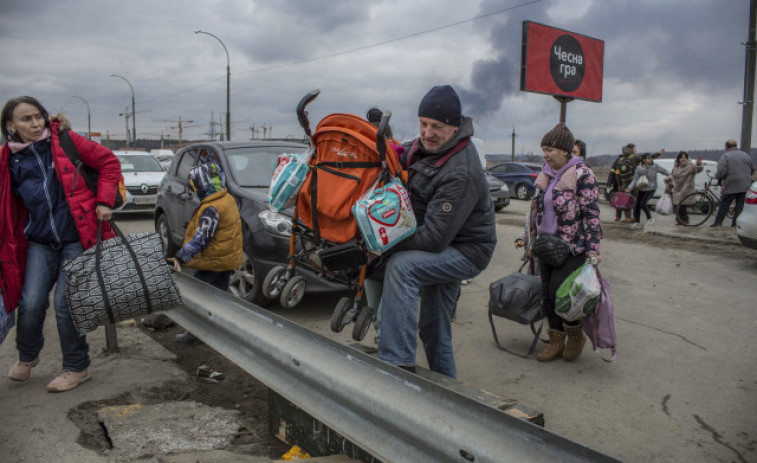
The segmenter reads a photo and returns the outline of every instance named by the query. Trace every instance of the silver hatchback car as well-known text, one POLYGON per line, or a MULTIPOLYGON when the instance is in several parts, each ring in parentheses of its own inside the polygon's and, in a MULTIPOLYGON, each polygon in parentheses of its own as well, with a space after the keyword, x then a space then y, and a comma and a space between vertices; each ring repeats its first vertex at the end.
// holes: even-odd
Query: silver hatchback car
POLYGON ((114 153, 121 163, 123 177, 126 190, 126 196, 124 204, 113 211, 118 213, 135 212, 154 212, 157 198, 158 186, 166 172, 159 162, 148 152, 129 150, 115 150, 114 153))

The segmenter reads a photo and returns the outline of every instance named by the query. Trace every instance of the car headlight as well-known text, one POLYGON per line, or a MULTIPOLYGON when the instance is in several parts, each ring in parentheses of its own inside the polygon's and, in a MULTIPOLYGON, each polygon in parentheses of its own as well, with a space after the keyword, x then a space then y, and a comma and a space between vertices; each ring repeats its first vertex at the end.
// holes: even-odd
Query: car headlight
POLYGON ((509 192, 509 190, 506 184, 503 184, 500 189, 500 191, 505 192, 509 192))
POLYGON ((270 232, 282 236, 289 237, 291 233, 291 218, 281 214, 268 210, 263 210, 258 215, 259 218, 265 229, 270 232))

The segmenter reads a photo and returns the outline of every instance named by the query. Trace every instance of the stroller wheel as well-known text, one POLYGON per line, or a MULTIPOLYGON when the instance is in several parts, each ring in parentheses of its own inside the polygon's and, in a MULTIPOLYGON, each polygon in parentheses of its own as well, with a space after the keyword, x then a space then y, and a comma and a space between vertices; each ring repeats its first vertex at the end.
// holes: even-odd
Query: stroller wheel
POLYGON ((306 280, 301 276, 295 276, 287 282, 281 292, 280 300, 281 306, 285 309, 290 309, 296 306, 301 301, 304 296, 306 287, 306 280))
POLYGON ((353 300, 348 297, 342 297, 338 302, 331 316, 330 323, 331 330, 338 333, 342 331, 345 325, 352 320, 345 320, 345 319, 353 304, 353 300))
POLYGON ((270 299, 277 299, 280 295, 283 288, 286 283, 286 268, 282 266, 277 266, 272 269, 269 272, 266 276, 263 282, 262 291, 265 296, 270 299))
POLYGON ((374 309, 367 305, 363 306, 358 315, 353 328, 352 335, 353 340, 358 341, 362 341, 369 329, 373 320, 374 309))

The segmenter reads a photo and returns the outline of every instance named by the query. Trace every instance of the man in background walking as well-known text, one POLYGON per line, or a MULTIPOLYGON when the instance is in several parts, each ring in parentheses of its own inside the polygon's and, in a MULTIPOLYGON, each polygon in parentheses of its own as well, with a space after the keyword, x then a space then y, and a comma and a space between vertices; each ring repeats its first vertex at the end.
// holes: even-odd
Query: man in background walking
POLYGON ((735 140, 728 140, 725 144, 726 151, 721 156, 718 162, 715 178, 719 180, 722 187, 722 195, 716 217, 712 227, 720 227, 732 202, 736 200, 731 227, 735 227, 737 218, 743 210, 746 193, 749 189, 752 182, 751 178, 755 170, 754 164, 750 156, 746 153, 737 149, 737 144, 735 140))

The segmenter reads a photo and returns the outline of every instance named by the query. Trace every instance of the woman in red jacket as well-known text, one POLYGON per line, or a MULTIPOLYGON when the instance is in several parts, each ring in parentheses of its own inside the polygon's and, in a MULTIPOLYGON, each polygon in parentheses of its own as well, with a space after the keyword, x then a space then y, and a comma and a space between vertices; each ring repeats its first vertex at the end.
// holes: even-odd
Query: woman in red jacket
MULTIPOLYGON (((83 163, 99 172, 97 198, 61 148, 58 137, 61 121, 50 117, 44 107, 33 97, 23 96, 7 101, 0 114, 0 129, 6 141, 0 150, 0 272, 3 276, 0 287, 8 314, 18 308, 18 318, 16 326, 16 342, 19 357, 9 371, 9 379, 25 382, 30 376, 32 367, 38 364, 40 352, 44 346, 43 328, 51 290, 56 287, 53 301, 62 353, 62 373, 47 385, 49 392, 67 391, 90 379, 88 345, 85 337, 77 334, 67 305, 65 275, 60 264, 96 244, 97 220, 109 221, 116 194, 117 183, 122 179, 120 162, 110 150, 72 132, 70 136, 80 155, 83 163)), ((103 225, 103 240, 115 236, 108 223, 103 225)))

